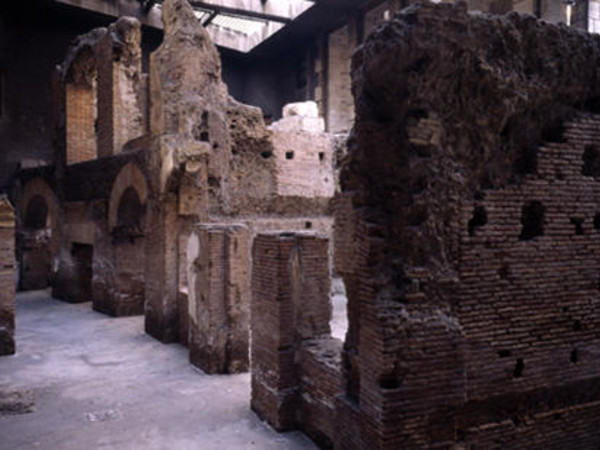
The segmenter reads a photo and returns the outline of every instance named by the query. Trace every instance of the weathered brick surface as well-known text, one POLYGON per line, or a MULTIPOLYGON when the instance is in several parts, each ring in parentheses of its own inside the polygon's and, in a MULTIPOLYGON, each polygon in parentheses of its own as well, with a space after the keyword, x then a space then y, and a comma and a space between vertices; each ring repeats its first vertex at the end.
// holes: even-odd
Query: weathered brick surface
POLYGON ((600 43, 595 37, 515 15, 499 17, 466 14, 465 5, 426 5, 411 6, 372 34, 355 56, 353 73, 357 118, 348 160, 342 172, 343 195, 337 205, 336 267, 345 279, 349 300, 349 331, 343 354, 345 396, 338 401, 338 448, 598 448, 597 417, 599 366, 593 355, 598 344, 598 280, 597 215, 599 120, 594 101, 598 94, 600 43))
POLYGON ((142 89, 141 24, 133 18, 122 18, 108 27, 108 31, 97 43, 96 53, 101 64, 98 65, 98 155, 102 157, 120 153, 127 142, 142 135, 144 131, 145 111, 146 106, 143 102, 142 89))
POLYGON ((341 363, 342 340, 333 338, 318 339, 303 341, 298 353, 298 361, 300 376, 300 408, 297 417, 298 427, 302 430, 323 448, 332 448, 337 434, 336 430, 338 418, 336 414, 336 399, 343 393, 341 363))
POLYGON ((332 152, 332 142, 330 134, 309 132, 299 130, 295 131, 289 130, 274 130, 273 140, 274 146, 274 156, 276 160, 276 193, 281 196, 292 196, 313 198, 318 197, 333 197, 335 184, 333 179, 332 152))
POLYGON ((164 197, 159 205, 150 201, 148 206, 150 214, 145 239, 145 329, 148 334, 163 342, 174 342, 178 340, 178 276, 177 253, 177 233, 172 230, 178 230, 177 221, 177 200, 175 195, 171 194, 164 197))
POLYGON ((190 361, 207 373, 237 373, 247 371, 249 366, 249 327, 250 305, 249 234, 246 226, 233 224, 206 224, 200 226, 193 232, 188 245, 188 279, 189 337, 190 361))
POLYGON ((127 142, 142 135, 146 121, 141 68, 141 25, 135 18, 122 17, 107 28, 98 28, 78 37, 73 43, 62 66, 62 77, 66 94, 65 105, 66 137, 66 164, 73 164, 119 153, 127 142))
POLYGON ((254 240, 253 249, 251 326, 252 330, 252 399, 251 404, 254 411, 278 430, 290 429, 297 426, 297 415, 301 406, 300 388, 301 376, 296 360, 301 342, 329 335, 331 311, 329 300, 328 240, 311 233, 273 233, 259 234, 254 240))
POLYGON ((14 354, 15 350, 15 341, 14 337, 15 329, 15 279, 16 267, 14 246, 15 240, 15 218, 13 208, 6 197, 0 197, 0 355, 14 354))
POLYGON ((96 81, 95 72, 88 85, 81 82, 79 84, 73 83, 68 83, 66 87, 66 124, 67 164, 72 164, 94 159, 97 157, 97 149, 95 125, 97 117, 97 110, 96 81))

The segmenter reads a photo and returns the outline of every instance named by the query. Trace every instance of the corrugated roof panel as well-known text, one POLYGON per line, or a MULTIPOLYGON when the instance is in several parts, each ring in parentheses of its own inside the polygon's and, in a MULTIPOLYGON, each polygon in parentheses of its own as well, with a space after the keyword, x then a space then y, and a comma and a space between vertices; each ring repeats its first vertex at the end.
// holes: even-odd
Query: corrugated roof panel
POLYGON ((201 23, 203 22, 210 17, 211 13, 211 11, 206 10, 202 9, 194 8, 194 13, 201 23))
POLYGON ((266 25, 268 21, 258 20, 259 19, 244 18, 236 16, 222 14, 218 14, 213 20, 211 24, 217 26, 247 35, 251 35, 257 33, 261 33, 266 25))

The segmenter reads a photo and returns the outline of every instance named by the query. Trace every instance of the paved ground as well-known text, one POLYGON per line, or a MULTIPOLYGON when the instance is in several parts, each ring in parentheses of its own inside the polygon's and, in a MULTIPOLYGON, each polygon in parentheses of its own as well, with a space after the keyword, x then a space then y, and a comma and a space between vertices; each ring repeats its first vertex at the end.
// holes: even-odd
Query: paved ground
POLYGON ((207 376, 187 363, 187 350, 179 345, 163 345, 143 333, 143 318, 111 318, 92 311, 90 303, 73 305, 51 299, 45 291, 20 294, 17 300, 17 355, 0 357, 0 449, 87 450, 95 449, 120 450, 143 450, 316 449, 312 442, 298 432, 278 434, 260 421, 249 409, 250 387, 248 374, 229 376, 207 376), (16 414, 5 414, 7 401, 17 409, 16 414))

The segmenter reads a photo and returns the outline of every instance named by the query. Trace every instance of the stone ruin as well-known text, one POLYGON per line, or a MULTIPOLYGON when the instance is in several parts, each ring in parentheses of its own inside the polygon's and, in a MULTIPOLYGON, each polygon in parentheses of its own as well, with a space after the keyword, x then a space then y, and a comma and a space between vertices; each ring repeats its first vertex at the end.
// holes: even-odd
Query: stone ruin
MULTIPOLYGON (((220 55, 185 0, 171 0, 163 3, 164 40, 159 48, 150 55, 149 74, 142 71, 141 30, 137 19, 123 18, 106 28, 97 28, 75 40, 58 72, 59 111, 57 121, 57 166, 22 170, 19 196, 20 284, 22 289, 43 288, 51 284, 54 297, 73 302, 92 300, 94 310, 115 316, 144 314, 146 332, 165 343, 178 341, 190 347, 190 361, 209 373, 234 373, 249 370, 251 245, 256 234, 270 230, 309 231, 330 236, 333 222, 331 203, 336 187, 333 171, 335 138, 326 133, 313 103, 287 105, 283 119, 267 129, 260 109, 239 103, 230 96, 222 80, 220 55)), ((327 275, 331 264, 330 251, 326 251, 327 275)))
POLYGON ((336 267, 348 287, 349 328, 343 352, 344 394, 338 404, 337 448, 595 448, 600 444, 598 390, 600 363, 597 358, 600 290, 598 283, 600 203, 596 154, 600 141, 599 86, 600 37, 562 26, 555 26, 513 13, 501 16, 467 14, 464 5, 412 5, 371 35, 353 57, 353 87, 357 115, 348 160, 341 173, 342 193, 336 215, 336 267))
POLYGON ((314 311, 314 287, 320 286, 316 242, 297 234, 259 235, 254 244, 252 321, 267 315, 277 321, 253 342, 253 408, 278 429, 302 429, 324 448, 355 449, 598 448, 600 363, 596 357, 599 344, 600 182, 599 37, 516 14, 501 16, 468 14, 464 5, 411 5, 372 33, 353 57, 353 88, 357 117, 341 173, 341 193, 336 200, 335 267, 347 287, 349 327, 342 351, 314 311))
MULTIPOLYGON (((353 56, 353 77, 356 117, 347 159, 335 158, 340 143, 323 131, 323 123, 310 105, 293 105, 284 110, 284 119, 267 129, 260 110, 234 101, 223 84, 218 53, 185 0, 163 2, 164 42, 151 57, 149 74, 141 73, 140 24, 128 18, 80 37, 59 70, 62 97, 57 138, 60 161, 57 167, 23 171, 19 209, 22 285, 51 285, 56 296, 71 301, 92 299, 94 309, 113 315, 145 313, 146 331, 160 341, 188 344, 191 362, 211 374, 252 370, 252 409, 278 430, 301 429, 323 448, 355 449, 438 448, 598 448, 600 441, 598 334, 600 208, 597 182, 600 178, 600 38, 516 14, 501 16, 467 14, 465 4, 414 4, 375 29, 353 56), (330 337, 331 254, 347 288, 349 328, 344 342, 330 337), (330 244, 335 209, 334 253, 330 244)), ((12 343, 13 295, 5 315, 12 343)), ((14 233, 4 216, 0 205, 0 232, 14 233)))

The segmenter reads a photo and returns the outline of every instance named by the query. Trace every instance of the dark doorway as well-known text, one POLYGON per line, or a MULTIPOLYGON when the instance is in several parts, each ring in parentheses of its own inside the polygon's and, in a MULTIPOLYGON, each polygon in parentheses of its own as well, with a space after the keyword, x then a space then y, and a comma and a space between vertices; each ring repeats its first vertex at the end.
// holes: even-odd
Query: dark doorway
POLYGON ((74 277, 73 282, 75 283, 77 295, 79 301, 92 301, 92 280, 93 270, 92 266, 93 258, 93 246, 88 244, 74 243, 72 245, 71 254, 74 265, 74 277))
POLYGON ((52 232, 48 218, 48 205, 45 198, 37 194, 29 201, 25 210, 24 221, 24 227, 19 235, 21 248, 20 263, 20 290, 30 290, 43 289, 48 287, 50 278, 51 258, 49 244, 52 232))

